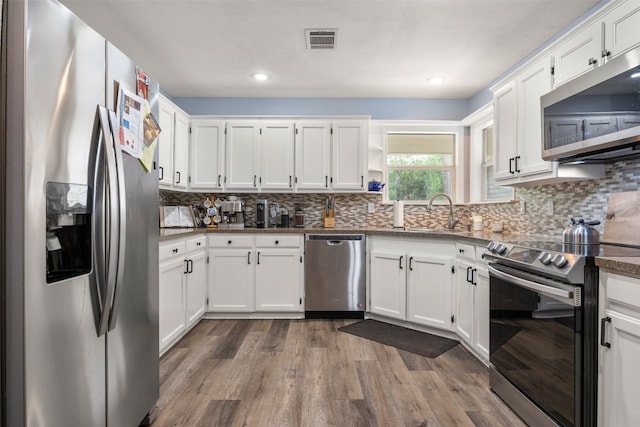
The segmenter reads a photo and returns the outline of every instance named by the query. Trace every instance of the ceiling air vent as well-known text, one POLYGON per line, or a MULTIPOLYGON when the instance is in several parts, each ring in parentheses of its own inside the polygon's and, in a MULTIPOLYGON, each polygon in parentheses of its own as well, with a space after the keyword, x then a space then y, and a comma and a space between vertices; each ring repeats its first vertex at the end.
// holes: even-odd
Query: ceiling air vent
POLYGON ((306 37, 306 45, 307 49, 336 49, 336 40, 337 30, 333 29, 305 29, 306 37))

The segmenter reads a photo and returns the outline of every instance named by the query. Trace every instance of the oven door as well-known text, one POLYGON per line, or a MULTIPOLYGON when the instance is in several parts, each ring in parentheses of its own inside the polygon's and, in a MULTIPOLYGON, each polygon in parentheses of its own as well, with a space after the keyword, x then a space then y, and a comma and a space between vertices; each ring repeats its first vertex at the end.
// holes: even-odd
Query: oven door
POLYGON ((581 323, 581 291, 579 287, 568 285, 503 265, 493 263, 489 265, 490 283, 490 361, 494 369, 549 417, 562 426, 580 425, 580 392, 581 328, 576 326, 581 323))

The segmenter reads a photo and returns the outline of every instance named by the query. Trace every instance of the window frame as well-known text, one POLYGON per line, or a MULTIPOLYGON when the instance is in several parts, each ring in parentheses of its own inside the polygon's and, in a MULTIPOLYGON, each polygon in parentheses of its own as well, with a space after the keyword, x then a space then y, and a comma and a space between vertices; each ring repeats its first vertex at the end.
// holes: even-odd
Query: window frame
MULTIPOLYGON (((464 127, 457 122, 453 124, 437 122, 439 123, 420 124, 410 123, 403 124, 385 125, 382 128, 383 146, 383 182, 388 182, 389 174, 389 168, 387 163, 388 147, 388 138, 389 134, 442 134, 453 135, 454 141, 452 166, 445 166, 453 170, 452 179, 452 193, 450 196, 455 204, 463 204, 464 186, 464 153, 463 145, 464 137, 464 127)), ((427 205, 430 200, 403 200, 405 205, 427 205)), ((395 202, 389 198, 388 186, 385 185, 383 192, 383 203, 389 204, 395 202)), ((426 167, 414 168, 420 170, 435 169, 442 170, 442 167, 432 168, 426 167)))
POLYGON ((487 199, 487 186, 485 170, 486 166, 485 161, 485 150, 484 131, 489 127, 494 126, 494 138, 492 143, 494 160, 493 158, 494 173, 495 175, 495 160, 496 148, 495 130, 493 112, 493 102, 477 111, 473 115, 473 121, 467 122, 470 129, 470 142, 469 152, 470 156, 468 181, 469 185, 469 202, 475 204, 482 203, 486 204, 499 203, 509 203, 515 201, 515 192, 513 187, 511 187, 511 196, 507 198, 497 199, 487 199), (479 175, 481 180, 473 180, 472 178, 479 175))

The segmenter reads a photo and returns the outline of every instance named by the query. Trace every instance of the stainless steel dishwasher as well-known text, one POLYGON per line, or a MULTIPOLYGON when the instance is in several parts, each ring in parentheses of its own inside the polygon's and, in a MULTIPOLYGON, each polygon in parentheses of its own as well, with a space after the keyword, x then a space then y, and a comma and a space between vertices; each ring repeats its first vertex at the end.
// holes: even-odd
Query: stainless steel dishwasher
POLYGON ((305 318, 363 318, 366 306, 365 255, 365 236, 361 234, 307 234, 305 240, 305 318))

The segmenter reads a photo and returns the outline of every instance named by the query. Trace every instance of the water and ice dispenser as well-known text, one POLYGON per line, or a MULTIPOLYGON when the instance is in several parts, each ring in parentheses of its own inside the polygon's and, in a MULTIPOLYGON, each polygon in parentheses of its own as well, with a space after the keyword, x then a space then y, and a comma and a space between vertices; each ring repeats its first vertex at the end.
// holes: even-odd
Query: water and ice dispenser
POLYGON ((66 279, 90 273, 92 256, 91 229, 92 199, 90 186, 66 183, 48 182, 46 186, 46 248, 47 258, 46 279, 47 283, 53 283, 66 279))

